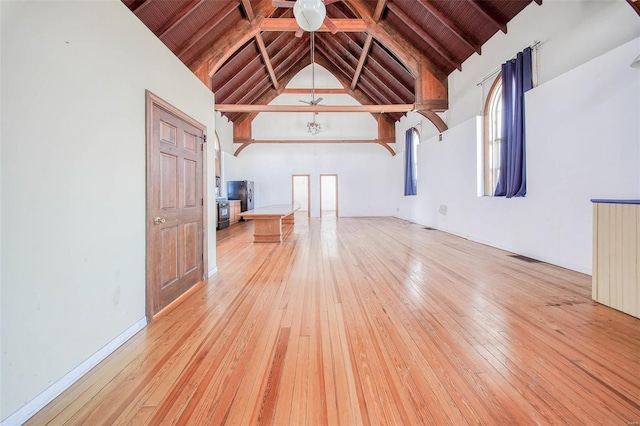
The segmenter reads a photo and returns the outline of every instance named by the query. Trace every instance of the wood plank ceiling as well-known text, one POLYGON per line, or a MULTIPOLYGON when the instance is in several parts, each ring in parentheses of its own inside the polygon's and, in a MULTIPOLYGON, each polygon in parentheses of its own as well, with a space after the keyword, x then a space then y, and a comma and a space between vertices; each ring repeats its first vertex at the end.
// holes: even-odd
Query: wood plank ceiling
MULTIPOLYGON (((432 121, 441 132, 447 125, 434 113, 448 109, 447 76, 455 70, 461 70, 463 62, 475 53, 481 54, 481 46, 498 31, 506 32, 508 22, 533 0, 342 0, 327 5, 327 15, 339 30, 333 35, 325 25, 316 33, 315 61, 335 75, 344 87, 344 91, 381 116, 378 121, 393 124, 409 110, 416 110, 432 121)), ((122 0, 128 8, 215 93, 218 109, 237 126, 247 127, 261 108, 282 93, 291 78, 310 63, 310 48, 309 33, 296 37, 297 26, 291 8, 277 8, 269 0, 122 0)))

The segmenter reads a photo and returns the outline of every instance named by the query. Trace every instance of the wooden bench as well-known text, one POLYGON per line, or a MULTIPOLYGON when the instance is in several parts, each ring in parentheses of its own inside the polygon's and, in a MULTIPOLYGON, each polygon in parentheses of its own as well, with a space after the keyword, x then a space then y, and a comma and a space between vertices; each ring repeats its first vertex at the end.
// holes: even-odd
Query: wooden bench
POLYGON ((246 211, 240 214, 245 219, 252 219, 254 222, 254 243, 267 242, 282 243, 282 223, 294 224, 294 212, 300 208, 300 205, 285 204, 268 206, 246 211))

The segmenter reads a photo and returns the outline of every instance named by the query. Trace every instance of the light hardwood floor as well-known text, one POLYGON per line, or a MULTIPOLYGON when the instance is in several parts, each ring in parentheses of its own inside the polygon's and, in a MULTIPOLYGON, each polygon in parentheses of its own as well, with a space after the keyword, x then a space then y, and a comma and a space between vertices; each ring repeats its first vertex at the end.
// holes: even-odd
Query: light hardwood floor
POLYGON ((283 244, 253 244, 251 223, 243 223, 218 233, 218 273, 179 304, 161 316, 33 418, 29 424, 178 424, 201 425, 234 424, 321 425, 393 424, 404 425, 429 424, 610 424, 633 425, 640 421, 640 320, 591 301, 591 277, 546 264, 528 262, 511 257, 509 253, 392 218, 340 218, 310 219, 297 217, 293 228, 287 227, 283 244))

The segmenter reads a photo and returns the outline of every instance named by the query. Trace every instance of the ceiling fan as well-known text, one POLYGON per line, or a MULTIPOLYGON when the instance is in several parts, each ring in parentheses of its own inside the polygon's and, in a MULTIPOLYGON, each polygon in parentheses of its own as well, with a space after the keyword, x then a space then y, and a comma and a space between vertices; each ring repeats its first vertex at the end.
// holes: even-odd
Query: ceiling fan
POLYGON ((293 8, 293 12, 296 20, 300 28, 296 33, 296 37, 301 37, 303 31, 313 32, 319 29, 324 23, 333 35, 339 30, 336 26, 326 15, 326 6, 341 0, 298 0, 294 1, 278 0, 273 0, 272 5, 276 7, 287 8, 293 8))
POLYGON ((312 77, 312 97, 311 101, 299 100, 299 102, 305 103, 311 106, 316 106, 323 100, 322 96, 315 100, 315 62, 314 58, 315 46, 315 34, 313 31, 310 38, 311 40, 311 55, 312 77))

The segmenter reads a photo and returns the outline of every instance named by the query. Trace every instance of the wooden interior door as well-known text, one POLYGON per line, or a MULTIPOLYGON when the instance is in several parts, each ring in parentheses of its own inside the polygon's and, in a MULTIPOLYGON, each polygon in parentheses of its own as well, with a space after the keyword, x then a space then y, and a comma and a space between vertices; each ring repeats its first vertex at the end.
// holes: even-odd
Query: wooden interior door
POLYGON ((204 278, 204 213, 203 156, 204 128, 179 116, 164 105, 152 101, 150 109, 148 144, 147 207, 147 315, 149 319, 197 283, 204 278))

